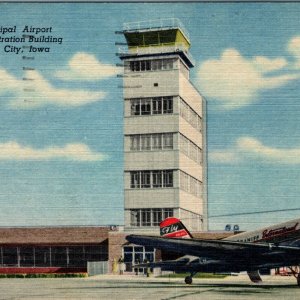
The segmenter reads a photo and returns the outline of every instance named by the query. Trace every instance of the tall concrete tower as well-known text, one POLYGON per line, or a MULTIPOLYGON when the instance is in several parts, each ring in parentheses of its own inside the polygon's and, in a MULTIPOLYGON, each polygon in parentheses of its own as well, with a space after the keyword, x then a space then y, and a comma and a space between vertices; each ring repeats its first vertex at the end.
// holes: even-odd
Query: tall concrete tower
POLYGON ((165 19, 152 21, 128 23, 124 24, 123 32, 128 47, 119 50, 119 54, 124 63, 124 147, 125 229, 132 231, 157 231, 157 227, 161 221, 167 217, 174 216, 179 218, 192 230, 207 230, 206 155, 205 100, 189 80, 189 71, 195 65, 189 52, 190 42, 188 33, 177 19, 165 19))

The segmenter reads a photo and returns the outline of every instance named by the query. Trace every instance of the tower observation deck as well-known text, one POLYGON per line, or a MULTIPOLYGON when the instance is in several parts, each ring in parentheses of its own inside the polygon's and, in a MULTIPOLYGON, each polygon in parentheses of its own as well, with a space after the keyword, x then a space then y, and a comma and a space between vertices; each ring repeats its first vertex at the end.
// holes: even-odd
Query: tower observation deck
POLYGON ((144 21, 139 22, 125 23, 123 27, 123 31, 128 47, 124 48, 119 48, 119 55, 123 57, 131 57, 152 54, 152 55, 167 54, 177 52, 191 68, 195 65, 194 60, 189 52, 190 44, 189 35, 179 20, 173 18, 171 19, 167 19, 144 21))
POLYGON ((191 44, 189 34, 178 19, 162 19, 141 22, 125 23, 122 31, 128 47, 119 49, 119 57, 124 63, 123 89, 124 101, 124 175, 125 229, 130 230, 157 232, 157 227, 161 221, 167 217, 174 216, 182 219, 191 230, 207 230, 206 169, 206 130, 205 121, 206 111, 205 100, 195 88, 189 79, 189 71, 195 64, 189 51, 191 44))

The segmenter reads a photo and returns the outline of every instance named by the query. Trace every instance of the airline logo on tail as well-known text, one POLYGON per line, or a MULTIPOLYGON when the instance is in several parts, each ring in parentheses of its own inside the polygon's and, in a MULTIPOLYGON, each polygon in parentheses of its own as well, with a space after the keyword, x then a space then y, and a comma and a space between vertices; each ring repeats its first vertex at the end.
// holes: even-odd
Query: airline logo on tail
POLYGON ((160 235, 167 238, 192 238, 192 236, 190 233, 179 219, 172 217, 166 219, 160 223, 160 235))

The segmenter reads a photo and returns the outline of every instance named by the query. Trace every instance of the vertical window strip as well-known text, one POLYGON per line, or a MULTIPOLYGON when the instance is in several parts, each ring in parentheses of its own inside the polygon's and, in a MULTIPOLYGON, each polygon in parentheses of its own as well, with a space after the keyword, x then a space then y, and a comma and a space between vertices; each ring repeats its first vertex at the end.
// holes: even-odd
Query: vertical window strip
POLYGON ((153 188, 161 188, 162 186, 162 173, 159 171, 152 171, 152 182, 153 188))
POLYGON ((180 139, 179 143, 180 151, 193 160, 199 164, 202 164, 202 150, 195 144, 183 135, 180 132, 180 139))
POLYGON ((162 97, 154 97, 156 98, 152 98, 152 113, 153 115, 158 114, 162 114, 162 97))
POLYGON ((202 195, 202 182, 198 180, 193 177, 182 171, 180 171, 180 188, 188 193, 190 193, 197 197, 201 197, 202 195))
POLYGON ((134 135, 130 136, 130 150, 135 151, 140 151, 140 135, 134 135))
POLYGON ((162 133, 163 143, 163 149, 173 149, 173 133, 164 133, 163 135, 162 133))
POLYGON ((161 150, 162 148, 162 144, 163 146, 162 141, 163 135, 161 134, 153 134, 151 135, 152 139, 152 150, 161 150))
POLYGON ((183 118, 196 129, 200 132, 201 132, 202 128, 202 118, 185 102, 181 97, 180 99, 180 116, 183 118))
POLYGON ((140 172, 138 171, 133 171, 135 172, 130 172, 131 183, 130 186, 132 188, 140 188, 140 172))
POLYGON ((173 171, 171 170, 172 171, 168 170, 164 170, 166 171, 162 171, 163 177, 163 187, 173 187, 173 171))
POLYGON ((149 134, 144 134, 146 135, 142 135, 140 136, 141 144, 141 148, 140 146, 141 151, 147 150, 151 150, 151 135, 149 134))
POLYGON ((141 174, 141 188, 150 188, 151 186, 151 182, 149 181, 151 181, 150 177, 151 179, 151 172, 149 171, 142 171, 141 174))
POLYGON ((182 74, 188 79, 189 79, 189 69, 183 64, 181 60, 180 59, 180 63, 179 68, 182 74))
POLYGON ((169 217, 173 217, 174 215, 173 209, 169 209, 171 208, 167 209, 164 209, 164 219, 168 218, 169 217))

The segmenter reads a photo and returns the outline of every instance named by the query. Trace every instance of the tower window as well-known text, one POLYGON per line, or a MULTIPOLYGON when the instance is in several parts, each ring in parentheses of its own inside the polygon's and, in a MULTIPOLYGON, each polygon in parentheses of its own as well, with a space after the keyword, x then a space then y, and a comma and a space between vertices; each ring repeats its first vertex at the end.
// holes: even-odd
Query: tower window
POLYGON ((157 59, 155 60, 149 60, 131 61, 129 62, 130 66, 130 70, 134 72, 138 72, 143 71, 141 72, 148 71, 166 70, 170 70, 174 68, 174 59, 157 59))
POLYGON ((163 186, 166 187, 173 187, 173 173, 172 169, 171 171, 169 170, 165 170, 167 171, 163 171, 163 186))
POLYGON ((157 98, 152 98, 152 114, 162 114, 162 97, 155 97, 157 98))
POLYGON ((130 137, 131 144, 130 146, 130 150, 137 151, 141 150, 140 149, 140 135, 134 135, 130 137))
POLYGON ((130 135, 130 150, 133 151, 140 151, 161 150, 172 150, 173 148, 173 133, 160 133, 156 134, 144 134, 130 135))
POLYGON ((140 172, 130 172, 131 182, 131 188, 140 188, 140 172))
POLYGON ((199 164, 202 164, 203 157, 201 148, 200 148, 195 144, 187 138, 184 135, 180 134, 179 147, 180 145, 180 151, 193 160, 199 164))
POLYGON ((160 222, 164 220, 165 218, 172 217, 174 214, 174 210, 171 208, 148 208, 146 209, 132 209, 130 210, 131 222, 131 226, 139 227, 144 226, 148 227, 153 226, 159 226, 160 222))
POLYGON ((181 97, 180 102, 180 114, 182 118, 183 118, 196 129, 200 132, 201 132, 202 126, 202 118, 185 102, 181 97))
POLYGON ((163 148, 166 149, 173 149, 173 134, 164 134, 163 137, 163 148))
POLYGON ((152 137, 152 149, 154 150, 158 150, 162 149, 162 134, 153 134, 152 137))
POLYGON ((131 100, 131 115, 140 115, 141 113, 140 108, 141 104, 140 106, 140 100, 138 99, 133 99, 135 100, 131 100))
POLYGON ((150 171, 144 171, 142 172, 141 173, 141 188, 150 188, 151 186, 151 175, 150 171))
POLYGON ((202 193, 202 182, 198 180, 193 177, 182 171, 180 171, 180 188, 185 191, 192 194, 197 197, 201 197, 202 193))
POLYGON ((140 137, 141 143, 141 148, 139 148, 143 151, 144 150, 151 150, 151 135, 149 134, 144 134, 146 135, 141 135, 141 139, 140 137))
POLYGON ((163 219, 162 216, 162 209, 154 209, 152 210, 153 218, 153 226, 158 226, 162 220, 163 219))
POLYGON ((168 114, 172 114, 173 112, 173 97, 171 96, 168 96, 164 97, 142 98, 132 99, 130 100, 131 106, 131 115, 147 115, 168 114))
POLYGON ((153 188, 158 188, 162 187, 162 172, 158 171, 154 171, 152 172, 153 184, 153 188))
POLYGON ((149 209, 143 209, 141 212, 141 216, 142 226, 151 226, 151 210, 149 209))
POLYGON ((140 114, 143 115, 150 115, 151 113, 151 99, 141 99, 141 103, 140 106, 141 110, 140 114))
POLYGON ((172 97, 164 97, 163 100, 163 113, 165 114, 169 114, 173 112, 173 101, 172 97))
POLYGON ((155 170, 153 171, 131 171, 130 174, 130 188, 134 189, 147 188, 160 188, 173 187, 173 170, 155 170))

